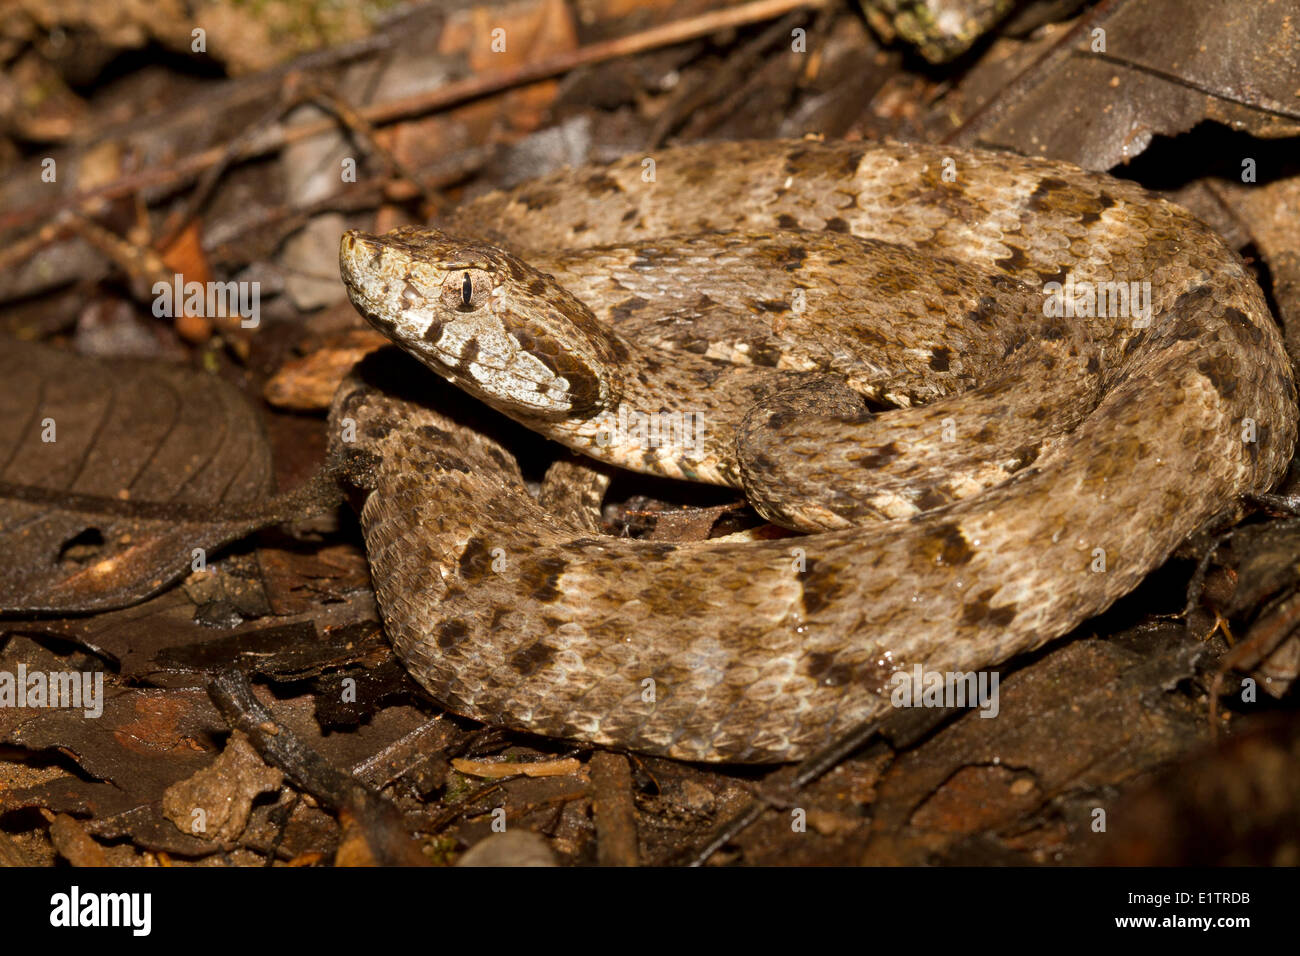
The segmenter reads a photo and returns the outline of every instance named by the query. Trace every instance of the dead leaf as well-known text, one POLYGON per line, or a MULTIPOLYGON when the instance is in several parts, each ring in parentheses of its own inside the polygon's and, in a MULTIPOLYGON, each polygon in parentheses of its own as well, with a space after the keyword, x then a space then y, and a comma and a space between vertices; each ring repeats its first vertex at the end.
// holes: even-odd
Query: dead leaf
POLYGON ((220 547, 263 523, 245 516, 221 520, 216 508, 237 512, 263 500, 271 489, 271 461, 258 414, 236 389, 218 379, 175 366, 133 361, 97 362, 31 343, 10 341, 0 360, 0 448, 5 461, 0 477, 0 609, 14 613, 82 611, 120 607, 160 591, 220 547))
MULTIPOLYGON (((1173 136, 1209 119, 1263 137, 1294 136, 1300 129, 1300 106, 1295 97, 1294 52, 1300 44, 1300 21, 1289 4, 1205 0, 1191 5, 1179 0, 1131 0, 1110 5, 1099 17, 1086 14, 1067 30, 1049 31, 1047 45, 1012 82, 1007 82, 950 138, 953 143, 994 147, 1072 161, 1088 169, 1107 170, 1140 155, 1156 135, 1173 136)), ((1002 56, 992 54, 962 82, 958 100, 979 101, 984 70, 1003 76, 1002 56)))

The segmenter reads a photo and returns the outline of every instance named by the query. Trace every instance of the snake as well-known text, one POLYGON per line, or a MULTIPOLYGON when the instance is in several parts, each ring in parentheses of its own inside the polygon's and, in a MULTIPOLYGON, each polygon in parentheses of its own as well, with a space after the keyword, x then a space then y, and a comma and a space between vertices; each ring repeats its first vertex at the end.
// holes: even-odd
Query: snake
POLYGON ((342 236, 340 270, 354 308, 406 354, 354 372, 334 396, 330 433, 359 467, 352 483, 384 628, 409 674, 447 710, 493 725, 555 738, 692 761, 771 764, 805 759, 898 707, 897 688, 916 674, 967 675, 998 667, 1069 632, 1132 590, 1182 543, 1280 480, 1296 442, 1296 396, 1292 370, 1264 296, 1240 256, 1193 214, 1135 184, 1054 160, 944 145, 809 140, 695 143, 562 170, 466 201, 434 224, 342 236), (617 469, 734 488, 783 533, 668 542, 600 533, 601 470, 617 469), (592 462, 560 461, 537 494, 495 423, 508 419, 592 462))

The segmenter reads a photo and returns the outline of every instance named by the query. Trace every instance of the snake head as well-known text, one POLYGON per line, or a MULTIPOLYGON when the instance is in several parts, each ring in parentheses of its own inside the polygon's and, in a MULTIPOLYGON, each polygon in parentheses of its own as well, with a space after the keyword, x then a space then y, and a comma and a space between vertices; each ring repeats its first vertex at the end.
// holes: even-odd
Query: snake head
POLYGON ((617 343, 581 302, 548 276, 501 249, 482 242, 462 239, 427 227, 403 227, 378 237, 352 230, 342 235, 339 265, 351 302, 370 324, 450 382, 513 417, 557 419, 591 416, 611 403, 614 384, 603 370, 613 368, 617 343))

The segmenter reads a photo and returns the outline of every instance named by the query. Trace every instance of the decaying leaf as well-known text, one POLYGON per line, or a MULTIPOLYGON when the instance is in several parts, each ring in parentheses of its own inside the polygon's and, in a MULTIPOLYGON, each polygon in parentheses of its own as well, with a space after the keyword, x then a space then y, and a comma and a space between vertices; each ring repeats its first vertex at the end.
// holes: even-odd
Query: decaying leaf
POLYGON ((10 341, 0 356, 0 610, 11 613, 87 611, 120 607, 149 596, 208 559, 212 551, 265 522, 245 515, 222 519, 218 508, 235 515, 265 498, 271 489, 271 465, 258 414, 236 389, 215 378, 179 367, 140 362, 96 362, 36 344, 10 341))

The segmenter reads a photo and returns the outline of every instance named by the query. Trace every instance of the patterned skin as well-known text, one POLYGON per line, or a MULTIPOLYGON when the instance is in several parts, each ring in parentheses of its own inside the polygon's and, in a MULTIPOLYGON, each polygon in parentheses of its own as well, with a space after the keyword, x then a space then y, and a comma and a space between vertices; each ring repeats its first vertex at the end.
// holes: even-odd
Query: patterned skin
POLYGON ((1189 213, 1130 184, 1054 162, 935 147, 775 141, 679 147, 656 154, 653 182, 641 157, 557 173, 464 206, 444 228, 344 236, 340 266, 354 304, 371 323, 447 381, 532 429, 612 465, 740 487, 769 519, 813 533, 797 539, 672 545, 599 536, 584 522, 539 507, 489 424, 412 365, 374 363, 339 389, 331 418, 357 422, 353 451, 369 456, 362 523, 386 630, 413 676, 451 710, 498 725, 699 761, 795 761, 888 710, 896 673, 979 671, 1038 647, 1106 608, 1242 493, 1266 491, 1284 472, 1296 438, 1295 388, 1278 332, 1260 292, 1234 252, 1189 213), (649 413, 696 412, 706 427, 694 448, 601 440, 619 406, 649 413), (1125 315, 1060 314, 1051 291, 1146 283, 1148 310, 1125 315))

